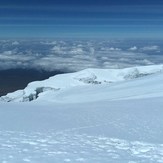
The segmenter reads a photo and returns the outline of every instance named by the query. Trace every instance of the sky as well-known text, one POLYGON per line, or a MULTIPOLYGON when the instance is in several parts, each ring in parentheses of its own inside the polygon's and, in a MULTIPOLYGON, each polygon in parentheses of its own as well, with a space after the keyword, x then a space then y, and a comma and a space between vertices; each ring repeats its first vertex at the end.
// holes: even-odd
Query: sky
POLYGON ((2 0, 0 3, 0 38, 7 37, 32 37, 36 38, 39 37, 66 38, 79 38, 77 37, 85 38, 89 37, 106 38, 163 38, 163 0, 2 0))

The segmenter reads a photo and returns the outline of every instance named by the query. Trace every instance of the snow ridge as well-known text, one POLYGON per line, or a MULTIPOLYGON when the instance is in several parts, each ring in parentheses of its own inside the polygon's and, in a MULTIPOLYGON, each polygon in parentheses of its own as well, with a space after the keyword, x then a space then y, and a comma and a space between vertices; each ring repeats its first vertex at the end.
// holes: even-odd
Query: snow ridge
POLYGON ((163 72, 163 65, 154 65, 150 66, 144 66, 136 67, 121 69, 86 69, 78 72, 59 75, 57 75, 46 80, 40 81, 36 81, 28 84, 28 85, 24 90, 20 90, 12 93, 7 94, 6 96, 1 96, 0 101, 7 102, 15 101, 23 102, 32 101, 38 99, 41 95, 47 93, 45 94, 52 93, 57 94, 62 91, 67 90, 71 88, 82 86, 97 85, 103 85, 125 81, 127 81, 146 76, 153 74, 159 73, 163 72))

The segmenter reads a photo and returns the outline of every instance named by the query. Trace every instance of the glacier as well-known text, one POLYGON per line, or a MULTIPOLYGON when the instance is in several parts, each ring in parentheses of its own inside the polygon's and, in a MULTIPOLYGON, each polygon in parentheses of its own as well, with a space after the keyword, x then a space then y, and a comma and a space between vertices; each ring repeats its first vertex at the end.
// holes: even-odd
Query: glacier
POLYGON ((0 97, 0 162, 7 163, 23 163, 21 162, 42 163, 82 162, 91 163, 115 163, 119 162, 124 163, 163 163, 163 99, 163 65, 152 65, 150 66, 141 66, 122 69, 88 69, 73 73, 58 75, 42 81, 36 81, 28 84, 25 89, 10 93, 5 96, 0 97))

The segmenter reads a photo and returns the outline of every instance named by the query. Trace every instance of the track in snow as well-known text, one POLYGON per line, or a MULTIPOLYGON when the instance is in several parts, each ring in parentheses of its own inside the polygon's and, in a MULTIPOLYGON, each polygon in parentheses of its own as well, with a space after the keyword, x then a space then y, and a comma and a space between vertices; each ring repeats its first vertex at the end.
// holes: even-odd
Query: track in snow
POLYGON ((54 133, 44 133, 44 134, 37 132, 28 133, 20 132, 4 131, 0 132, 1 136, 0 141, 0 163, 21 163, 26 162, 39 163, 43 163, 47 162, 50 163, 75 162, 98 163, 102 162, 103 163, 119 163, 117 162, 124 163, 157 163, 155 162, 162 163, 163 161, 163 144, 156 144, 146 143, 135 141, 129 141, 118 139, 106 137, 98 136, 90 136, 85 134, 79 135, 74 132, 70 131, 54 133))

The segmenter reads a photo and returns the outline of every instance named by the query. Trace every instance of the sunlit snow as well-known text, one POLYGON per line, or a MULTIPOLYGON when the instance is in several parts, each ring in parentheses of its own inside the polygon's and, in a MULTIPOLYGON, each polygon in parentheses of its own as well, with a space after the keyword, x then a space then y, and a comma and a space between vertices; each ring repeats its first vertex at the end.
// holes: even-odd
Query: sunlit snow
POLYGON ((58 75, 43 81, 38 81, 30 83, 25 89, 10 93, 6 96, 1 97, 0 108, 0 162, 5 163, 20 163, 24 162, 39 163, 62 163, 66 162, 105 163, 162 163, 163 161, 163 107, 163 65, 152 65, 154 66, 137 67, 122 69, 88 69, 74 73, 58 75))

